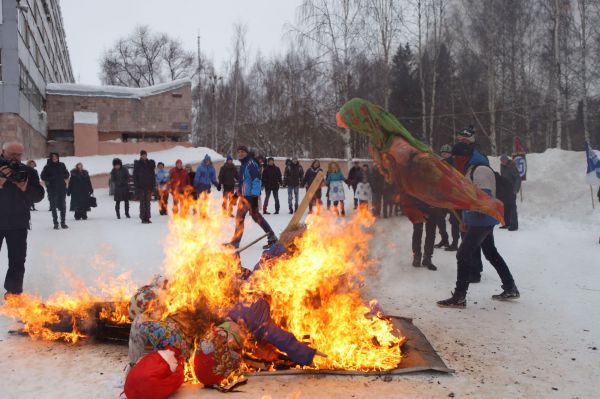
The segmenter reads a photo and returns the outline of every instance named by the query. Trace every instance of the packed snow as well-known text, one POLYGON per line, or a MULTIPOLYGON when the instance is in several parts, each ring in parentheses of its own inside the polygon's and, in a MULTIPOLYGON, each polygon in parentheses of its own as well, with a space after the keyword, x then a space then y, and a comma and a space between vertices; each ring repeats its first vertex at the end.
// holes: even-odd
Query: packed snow
POLYGON ((191 85, 191 79, 184 78, 147 87, 137 88, 118 86, 99 86, 82 84, 66 83, 48 83, 46 90, 47 94, 56 95, 89 96, 100 97, 130 98, 133 99, 138 99, 167 92, 187 85, 191 85))
MULTIPOLYGON (((447 398, 597 398, 600 390, 600 319, 598 309, 600 302, 600 212, 594 187, 595 210, 585 176, 585 153, 550 150, 542 154, 528 154, 529 173, 523 187, 523 202, 519 202, 519 231, 495 230, 497 248, 510 266, 522 298, 513 302, 495 302, 489 297, 500 290, 500 282, 492 267, 485 265, 481 283, 470 286, 466 310, 439 309, 434 302, 449 297, 456 275, 455 253, 436 250, 433 260, 439 271, 411 267, 410 241, 412 229, 408 220, 402 217, 377 221, 370 254, 380 263, 379 275, 369 276, 366 285, 369 297, 378 298, 386 313, 411 317, 455 374, 422 373, 389 378, 328 376, 254 377, 234 395, 238 398, 259 398, 264 395, 282 399, 298 393, 300 398, 447 398)), ((68 230, 53 231, 47 200, 38 204, 30 231, 25 290, 46 296, 60 289, 68 290, 70 283, 61 270, 68 269, 90 286, 101 272, 117 275, 128 270, 134 280, 142 284, 161 271, 164 239, 167 233, 167 218, 158 216, 157 204, 153 203, 152 225, 142 225, 137 217, 138 203, 132 203, 132 219, 115 220, 112 200, 105 190, 97 190, 99 208, 94 209, 88 221, 75 221, 70 213, 68 230)), ((117 398, 122 389, 113 387, 113 380, 121 375, 127 359, 127 347, 87 342, 75 345, 37 341, 9 335, 7 331, 15 322, 0 316, 0 356, 3 360, 3 382, 0 398, 117 398)), ((185 384, 174 398, 223 398, 222 393, 185 384)), ((284 228, 290 216, 286 213, 265 216, 278 233, 284 228)), ((258 244, 242 254, 242 261, 245 266, 253 265, 261 253, 258 244)), ((263 233, 248 217, 243 244, 263 233)), ((6 271, 6 249, 0 253, 1 271, 6 271)), ((282 210, 287 211, 287 192, 281 189, 282 210)), ((189 161, 179 149, 171 155, 189 161)), ((84 162, 89 166, 95 162, 88 158, 84 162)), ((233 221, 227 234, 233 230, 233 221)))
MULTIPOLYGON (((153 159, 157 162, 161 161, 168 166, 174 166, 177 159, 181 159, 185 163, 195 164, 200 162, 204 159, 205 155, 209 155, 213 161, 226 159, 214 150, 204 147, 198 147, 194 148, 190 147, 177 146, 167 150, 148 152, 148 158, 153 159)), ((88 156, 84 157, 70 156, 60 158, 61 162, 64 162, 68 170, 73 169, 77 163, 81 162, 91 176, 110 173, 112 166, 112 160, 115 158, 120 158, 124 164, 133 164, 133 162, 141 157, 137 154, 119 154, 88 156)), ((39 173, 47 161, 46 159, 35 160, 39 173)))

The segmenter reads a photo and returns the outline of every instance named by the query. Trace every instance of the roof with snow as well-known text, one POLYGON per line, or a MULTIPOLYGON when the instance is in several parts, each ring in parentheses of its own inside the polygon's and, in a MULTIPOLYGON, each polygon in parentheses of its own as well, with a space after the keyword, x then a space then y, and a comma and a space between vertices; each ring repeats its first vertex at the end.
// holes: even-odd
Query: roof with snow
POLYGON ((101 97, 106 97, 136 99, 156 95, 171 91, 187 86, 191 86, 191 79, 180 79, 169 82, 147 87, 139 88, 134 88, 118 86, 99 86, 79 84, 63 83, 49 83, 46 88, 46 94, 51 95, 80 96, 101 97))

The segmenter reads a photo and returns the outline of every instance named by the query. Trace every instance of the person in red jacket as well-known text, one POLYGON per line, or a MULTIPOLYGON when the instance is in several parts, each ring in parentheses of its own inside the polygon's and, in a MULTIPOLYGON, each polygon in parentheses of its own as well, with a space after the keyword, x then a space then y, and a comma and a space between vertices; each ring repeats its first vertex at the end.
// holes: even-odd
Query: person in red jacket
POLYGON ((182 160, 178 159, 176 162, 176 166, 170 170, 170 181, 169 179, 170 188, 173 200, 173 205, 172 212, 177 214, 179 205, 185 194, 186 187, 190 186, 191 184, 187 170, 183 168, 182 160))

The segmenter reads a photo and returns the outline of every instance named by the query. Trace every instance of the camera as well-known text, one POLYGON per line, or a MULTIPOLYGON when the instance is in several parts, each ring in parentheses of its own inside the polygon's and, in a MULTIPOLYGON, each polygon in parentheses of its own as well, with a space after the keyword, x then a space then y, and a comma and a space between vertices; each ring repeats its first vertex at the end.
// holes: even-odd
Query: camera
POLYGON ((18 161, 12 160, 7 160, 1 157, 0 158, 0 167, 7 166, 11 169, 12 172, 9 177, 0 172, 0 176, 6 178, 10 181, 18 183, 26 181, 28 178, 28 173, 25 165, 18 161))

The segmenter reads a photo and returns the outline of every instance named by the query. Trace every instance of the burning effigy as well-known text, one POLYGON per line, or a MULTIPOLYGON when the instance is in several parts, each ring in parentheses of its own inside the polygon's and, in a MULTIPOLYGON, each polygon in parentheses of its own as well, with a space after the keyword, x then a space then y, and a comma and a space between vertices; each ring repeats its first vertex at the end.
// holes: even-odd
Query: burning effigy
POLYGON ((329 213, 307 217, 305 229, 284 245, 277 244, 266 251, 251 272, 241 266, 239 254, 222 245, 231 232, 231 219, 220 212, 220 201, 206 197, 195 200, 190 197, 183 198, 185 205, 169 218, 169 232, 165 244, 165 259, 161 276, 137 290, 123 275, 94 288, 81 288, 72 294, 58 293, 45 300, 26 294, 8 299, 0 308, 0 314, 19 320, 23 325, 22 332, 35 339, 58 340, 74 343, 89 336, 130 342, 131 369, 128 379, 137 379, 148 364, 159 364, 173 383, 186 381, 228 389, 243 380, 243 373, 284 369, 383 371, 396 368, 402 360, 403 336, 382 312, 374 300, 365 300, 361 291, 366 272, 377 265, 367 257, 374 219, 368 211, 358 212, 348 219, 340 219, 329 213))

